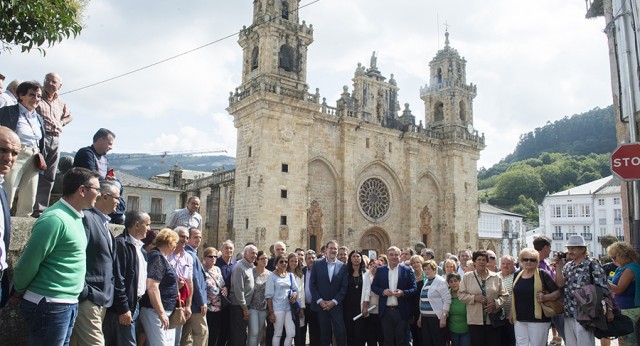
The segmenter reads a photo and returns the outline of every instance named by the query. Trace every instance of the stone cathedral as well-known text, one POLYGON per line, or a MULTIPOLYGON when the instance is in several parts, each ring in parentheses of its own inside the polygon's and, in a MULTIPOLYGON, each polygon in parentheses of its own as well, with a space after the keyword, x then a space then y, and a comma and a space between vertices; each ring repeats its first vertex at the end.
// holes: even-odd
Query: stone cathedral
POLYGON ((438 51, 425 70, 426 85, 419 90, 424 106, 425 118, 416 120, 407 103, 402 108, 398 99, 400 89, 393 77, 384 75, 373 52, 368 67, 358 63, 353 75, 351 87, 344 86, 340 98, 331 105, 307 84, 307 50, 313 41, 313 27, 300 20, 297 9, 300 0, 254 0, 253 23, 239 32, 239 44, 243 51, 242 83, 230 94, 228 111, 233 116, 237 134, 236 170, 233 181, 219 184, 207 202, 216 205, 209 219, 217 244, 229 237, 241 248, 246 242, 254 242, 263 250, 278 240, 283 240, 290 246, 317 249, 331 238, 352 248, 382 252, 390 245, 409 246, 421 241, 440 254, 465 248, 476 248, 479 206, 477 195, 477 160, 486 140, 473 127, 473 100, 476 95, 476 86, 466 81, 466 61, 450 44, 447 32, 444 48, 438 51))

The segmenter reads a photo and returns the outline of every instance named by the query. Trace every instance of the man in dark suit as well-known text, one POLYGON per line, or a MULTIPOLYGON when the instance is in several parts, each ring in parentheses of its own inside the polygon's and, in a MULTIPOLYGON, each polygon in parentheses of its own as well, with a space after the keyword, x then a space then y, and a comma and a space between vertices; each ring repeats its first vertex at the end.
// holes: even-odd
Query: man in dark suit
POLYGON ((85 286, 79 297, 78 314, 71 338, 71 345, 100 345, 104 343, 104 337, 102 326, 107 310, 112 305, 114 296, 114 275, 113 267, 115 259, 115 240, 108 226, 110 219, 108 215, 114 211, 118 203, 120 195, 120 189, 116 184, 110 181, 103 180, 100 184, 100 195, 97 199, 94 208, 84 210, 83 222, 87 236, 85 286))
POLYGON ((336 341, 336 346, 345 346, 345 329, 342 302, 346 295, 348 282, 347 275, 347 267, 341 262, 337 260, 338 244, 336 240, 330 240, 326 246, 326 258, 321 259, 314 261, 309 282, 311 295, 312 295, 311 309, 316 312, 320 327, 321 337, 321 345, 328 346, 331 344, 332 330, 336 341))
MULTIPOLYGON (((10 243, 11 224, 9 211, 10 209, 5 192, 0 183, 0 201, 2 209, 0 224, 0 237, 2 240, 0 243, 0 276, 1 280, 0 289, 0 309, 7 303, 10 289, 9 278, 6 271, 8 267, 7 260, 7 253, 10 243)), ((6 127, 0 127, 0 180, 3 180, 5 175, 9 172, 15 162, 21 148, 20 140, 16 133, 6 127)))
POLYGON ((371 290, 379 296, 379 313, 383 328, 384 340, 384 344, 391 346, 395 345, 402 346, 409 346, 409 327, 411 316, 411 297, 416 293, 417 289, 413 272, 411 268, 404 265, 400 265, 400 257, 401 251, 398 247, 392 246, 387 250, 388 264, 378 268, 376 274, 372 283, 371 290))

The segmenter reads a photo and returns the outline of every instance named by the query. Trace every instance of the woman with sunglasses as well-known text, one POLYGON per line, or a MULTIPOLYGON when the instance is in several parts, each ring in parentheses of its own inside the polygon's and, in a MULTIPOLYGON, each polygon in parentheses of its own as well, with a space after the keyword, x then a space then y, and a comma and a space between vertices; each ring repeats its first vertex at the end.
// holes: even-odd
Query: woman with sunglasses
POLYGON ((516 342, 516 346, 543 346, 547 344, 548 335, 551 319, 545 316, 542 311, 541 302, 560 298, 560 293, 554 280, 546 271, 538 269, 539 255, 538 251, 532 248, 524 248, 519 255, 519 261, 523 269, 518 273, 513 281, 513 291, 510 317, 509 315, 510 322, 515 324, 514 326, 516 342))
POLYGON ((259 342, 258 338, 264 328, 267 315, 267 304, 265 296, 265 291, 267 279, 271 273, 266 267, 268 262, 268 257, 265 252, 261 250, 258 253, 256 258, 255 267, 253 270, 254 278, 254 292, 251 300, 249 303, 249 310, 250 314, 248 328, 248 346, 257 346, 259 342))
POLYGON ((227 296, 227 288, 225 287, 220 268, 214 265, 216 261, 218 253, 218 250, 213 247, 208 247, 203 250, 203 264, 206 274, 205 278, 207 286, 207 313, 206 318, 209 331, 209 339, 208 344, 215 345, 217 342, 220 330, 221 322, 221 300, 227 296))
POLYGON ((290 304, 296 302, 298 289, 292 275, 287 271, 288 261, 285 254, 280 254, 275 257, 276 269, 268 276, 266 284, 265 295, 267 301, 268 313, 268 318, 274 325, 274 335, 272 339, 272 345, 280 345, 280 340, 282 336, 283 326, 286 328, 286 334, 284 346, 291 346, 296 333, 296 329, 292 315, 290 304))

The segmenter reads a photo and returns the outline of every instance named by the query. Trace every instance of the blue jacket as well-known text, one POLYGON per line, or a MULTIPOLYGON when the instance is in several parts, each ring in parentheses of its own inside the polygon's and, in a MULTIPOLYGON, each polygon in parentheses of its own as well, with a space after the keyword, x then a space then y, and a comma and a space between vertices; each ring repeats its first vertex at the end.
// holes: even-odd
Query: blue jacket
MULTIPOLYGON (((405 319, 409 319, 412 315, 411 299, 417 291, 414 274, 412 269, 402 264, 398 264, 398 278, 397 289, 404 291, 404 296, 398 298, 398 308, 402 317, 405 319)), ((388 264, 377 268, 376 274, 372 283, 371 290, 379 296, 379 313, 382 319, 386 308, 387 298, 383 293, 384 290, 389 288, 389 271, 388 264)))
POLYGON ((134 239, 125 228, 123 233, 119 235, 115 238, 116 252, 116 261, 114 267, 115 288, 113 305, 108 310, 118 315, 131 311, 132 315, 134 314, 138 300, 138 259, 134 243, 134 239))
POLYGON ((311 307, 313 311, 323 311, 317 303, 319 299, 327 301, 335 300, 338 303, 337 310, 342 310, 342 303, 346 295, 348 283, 347 266, 336 259, 336 267, 331 281, 329 281, 327 260, 324 257, 323 259, 315 260, 313 266, 309 283, 312 296, 311 303, 311 307))
POLYGON ((83 290, 79 297, 79 301, 88 300, 99 306, 108 307, 112 305, 114 293, 114 279, 113 266, 115 259, 115 240, 108 227, 105 226, 104 220, 99 210, 93 208, 84 210, 83 222, 87 236, 87 242, 86 255, 87 259, 85 281, 85 285, 83 290))
POLYGON ((202 264, 197 255, 196 250, 192 247, 186 244, 185 251, 191 255, 193 259, 194 264, 193 273, 193 283, 194 293, 193 293, 191 310, 194 314, 200 312, 200 306, 207 305, 206 278, 206 272, 202 264))

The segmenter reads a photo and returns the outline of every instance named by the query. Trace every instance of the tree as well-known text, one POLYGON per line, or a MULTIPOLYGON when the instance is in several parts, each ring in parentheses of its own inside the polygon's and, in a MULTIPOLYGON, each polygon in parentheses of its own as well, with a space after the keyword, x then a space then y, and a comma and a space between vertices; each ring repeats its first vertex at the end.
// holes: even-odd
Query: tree
POLYGON ((527 165, 520 165, 516 167, 513 167, 498 177, 495 187, 495 197, 512 201, 512 204, 517 203, 519 195, 523 195, 533 199, 539 202, 544 196, 544 185, 538 174, 534 170, 533 168, 527 165))
POLYGON ((13 46, 20 46, 22 52, 28 52, 34 47, 42 53, 46 53, 42 46, 46 44, 50 47, 72 36, 75 38, 82 30, 81 20, 83 11, 88 0, 31 0, 27 1, 5 0, 0 0, 0 42, 4 51, 11 51, 13 46))

